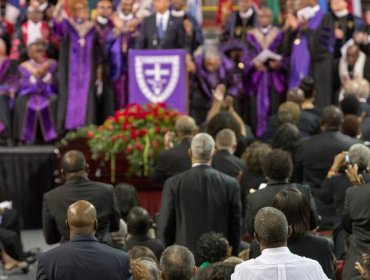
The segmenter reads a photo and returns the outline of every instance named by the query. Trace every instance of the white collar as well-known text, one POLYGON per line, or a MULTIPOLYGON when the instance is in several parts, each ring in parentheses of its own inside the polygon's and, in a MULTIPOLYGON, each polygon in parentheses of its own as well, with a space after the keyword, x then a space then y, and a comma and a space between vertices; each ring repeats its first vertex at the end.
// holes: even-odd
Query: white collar
POLYGON ((284 246, 282 247, 272 248, 268 248, 264 249, 261 253, 263 255, 269 255, 277 253, 287 253, 291 251, 287 248, 289 247, 284 246))
POLYGON ((169 10, 165 10, 167 11, 162 14, 158 12, 157 11, 156 16, 157 18, 161 18, 165 19, 169 18, 170 14, 170 11, 169 10))
POLYGON ((320 6, 318 5, 316 5, 312 7, 312 10, 315 15, 320 9, 320 6))
POLYGON ((195 167, 205 165, 206 166, 210 166, 210 164, 208 163, 194 163, 193 162, 192 167, 195 167))
POLYGON ((161 14, 157 12, 156 15, 156 25, 159 26, 160 22, 161 18, 162 20, 162 22, 164 30, 168 29, 167 28, 167 26, 170 16, 170 12, 168 9, 165 13, 161 14))
POLYGON ((268 34, 271 30, 272 29, 272 25, 270 25, 264 28, 261 27, 260 29, 264 35, 268 34))
POLYGON ((334 13, 336 16, 336 17, 340 18, 348 16, 349 12, 348 9, 345 9, 345 10, 337 12, 334 11, 334 13))
POLYGON ((34 23, 32 20, 28 20, 28 26, 41 26, 41 23, 43 22, 39 21, 38 23, 34 23))
POLYGON ((124 21, 131 21, 134 17, 133 13, 131 13, 127 15, 124 14, 121 9, 117 9, 117 13, 120 19, 124 21))
POLYGON ((180 11, 172 10, 171 9, 171 14, 172 16, 180 18, 185 16, 185 11, 181 10, 180 11))
POLYGON ((47 9, 48 5, 48 2, 47 2, 43 3, 43 4, 39 6, 39 9, 43 12, 47 9))
POLYGON ((252 16, 254 11, 253 8, 249 8, 248 11, 243 13, 244 12, 239 11, 239 14, 242 19, 249 18, 252 16))
POLYGON ((106 25, 108 23, 108 19, 104 17, 100 16, 96 16, 98 17, 96 19, 98 23, 102 25, 106 25))

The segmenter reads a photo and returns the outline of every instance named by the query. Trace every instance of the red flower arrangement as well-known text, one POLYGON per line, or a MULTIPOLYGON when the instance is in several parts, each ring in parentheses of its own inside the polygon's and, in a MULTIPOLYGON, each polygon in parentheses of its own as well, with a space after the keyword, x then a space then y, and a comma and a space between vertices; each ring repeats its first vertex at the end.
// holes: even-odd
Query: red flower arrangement
POLYGON ((169 130, 173 130, 176 119, 179 115, 177 111, 169 108, 163 103, 158 103, 154 104, 141 105, 131 104, 126 108, 115 112, 114 116, 110 117, 100 126, 90 126, 82 129, 74 133, 74 137, 68 134, 64 140, 82 136, 88 138, 88 142, 93 158, 97 159, 99 156, 104 155, 104 160, 109 161, 118 154, 125 153, 129 164, 128 176, 137 175, 142 175, 147 176, 151 174, 154 161, 160 152, 164 147, 164 134, 169 130))

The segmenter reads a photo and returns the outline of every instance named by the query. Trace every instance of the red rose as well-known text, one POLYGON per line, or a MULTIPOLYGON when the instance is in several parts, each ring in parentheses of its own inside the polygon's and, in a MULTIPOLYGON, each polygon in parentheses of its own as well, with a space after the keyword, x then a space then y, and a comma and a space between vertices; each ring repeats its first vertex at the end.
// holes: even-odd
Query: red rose
POLYGON ((122 130, 127 130, 131 128, 131 125, 127 122, 125 122, 122 126, 122 130))
POLYGON ((111 141, 114 142, 116 141, 116 137, 114 136, 115 135, 111 136, 111 141))
POLYGON ((152 144, 153 148, 159 148, 160 144, 159 141, 155 140, 153 140, 152 144))
POLYGON ((140 143, 137 143, 136 142, 135 147, 138 151, 143 151, 144 150, 144 146, 140 143))
POLYGON ((140 136, 144 137, 147 133, 146 129, 144 128, 140 130, 140 136))
POLYGON ((94 137, 94 132, 90 130, 91 131, 88 131, 86 135, 88 139, 90 139, 94 137))
POLYGON ((158 135, 161 131, 161 128, 159 127, 155 127, 155 131, 158 135))
POLYGON ((132 129, 131 132, 131 138, 133 139, 137 139, 138 135, 139 137, 137 130, 136 129, 132 129))
POLYGON ((129 145, 126 150, 126 153, 131 153, 133 149, 132 146, 129 145))

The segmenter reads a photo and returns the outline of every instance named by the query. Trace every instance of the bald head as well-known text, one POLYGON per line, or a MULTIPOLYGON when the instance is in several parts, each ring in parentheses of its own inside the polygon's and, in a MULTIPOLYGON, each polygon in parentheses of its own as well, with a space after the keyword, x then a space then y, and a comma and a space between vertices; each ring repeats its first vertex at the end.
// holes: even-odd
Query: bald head
POLYGON ((64 154, 64 155, 61 161, 61 166, 62 170, 66 175, 75 173, 80 172, 85 172, 86 170, 86 160, 84 155, 82 152, 75 150, 71 150, 64 154))
POLYGON ((176 132, 180 138, 182 137, 193 136, 194 133, 196 129, 196 124, 193 118, 189 116, 184 115, 179 117, 178 118, 176 122, 175 127, 176 132))
POLYGON ((80 200, 70 205, 67 211, 67 221, 70 231, 71 236, 78 234, 94 234, 96 230, 97 218, 97 213, 95 207, 89 202, 85 200, 80 200))

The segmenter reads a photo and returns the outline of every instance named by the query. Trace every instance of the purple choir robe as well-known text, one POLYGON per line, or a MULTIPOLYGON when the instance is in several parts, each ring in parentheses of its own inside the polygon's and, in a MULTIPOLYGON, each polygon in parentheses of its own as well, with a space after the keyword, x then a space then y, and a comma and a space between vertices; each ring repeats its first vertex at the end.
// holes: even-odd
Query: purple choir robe
POLYGON ((14 100, 9 94, 11 91, 16 92, 18 87, 18 79, 17 63, 11 60, 6 56, 0 64, 0 138, 10 138, 11 115, 11 111, 14 105, 14 100))
POLYGON ((329 14, 325 14, 321 9, 308 21, 308 27, 306 31, 298 30, 298 31, 294 41, 291 55, 290 68, 289 88, 298 87, 302 78, 310 75, 314 78, 316 89, 316 96, 315 100, 316 106, 323 108, 331 104, 335 98, 332 96, 332 75, 333 55, 335 42, 333 17, 329 14))
POLYGON ((41 66, 31 59, 19 65, 19 70, 21 77, 19 90, 16 103, 15 113, 18 125, 20 123, 23 125, 19 125, 19 140, 27 142, 32 142, 35 140, 37 125, 38 120, 45 143, 55 140, 57 138, 57 134, 55 126, 54 114, 51 103, 56 101, 57 92, 55 86, 57 66, 57 61, 48 59, 49 66, 47 74, 40 78, 37 78, 32 74, 41 66))
POLYGON ((59 132, 62 133, 66 130, 72 130, 77 129, 89 124, 95 123, 96 119, 96 88, 95 88, 97 64, 97 52, 99 44, 98 37, 94 22, 90 21, 86 21, 78 23, 72 18, 64 19, 60 22, 55 22, 54 29, 60 40, 60 58, 59 73, 60 77, 59 90, 58 113, 57 119, 59 132))
POLYGON ((287 73, 286 68, 288 63, 286 58, 283 57, 280 69, 271 69, 267 67, 267 72, 258 71, 255 67, 254 60, 257 55, 265 49, 268 49, 275 53, 279 53, 279 48, 282 42, 284 35, 282 31, 273 26, 267 34, 263 34, 262 30, 258 28, 254 29, 248 33, 246 39, 247 49, 245 73, 246 89, 245 93, 249 96, 256 96, 256 104, 249 104, 256 109, 256 116, 252 116, 257 122, 256 133, 258 137, 262 136, 266 130, 268 118, 271 113, 271 99, 281 100, 284 96, 287 88, 287 73), (281 95, 275 98, 276 94, 281 95))
POLYGON ((135 48, 135 39, 139 33, 137 31, 131 32, 125 32, 114 29, 112 31, 108 36, 109 48, 109 54, 111 66, 111 78, 114 84, 115 106, 116 110, 126 107, 128 104, 128 53, 129 49, 135 48))

